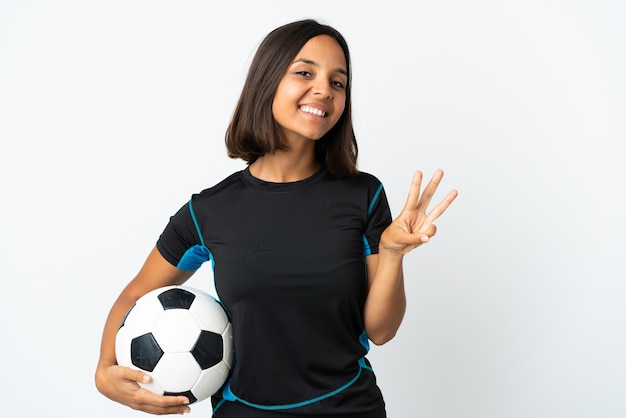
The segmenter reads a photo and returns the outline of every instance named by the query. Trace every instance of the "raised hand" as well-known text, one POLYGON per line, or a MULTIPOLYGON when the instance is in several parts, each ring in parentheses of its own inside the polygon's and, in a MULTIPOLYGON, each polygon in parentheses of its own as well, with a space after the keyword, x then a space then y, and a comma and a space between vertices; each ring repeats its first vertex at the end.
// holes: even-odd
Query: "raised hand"
POLYGON ((433 196, 444 174, 442 170, 437 169, 427 186, 421 192, 422 172, 418 171, 414 174, 406 203, 401 213, 386 229, 382 235, 380 244, 383 249, 401 254, 405 254, 422 244, 428 242, 436 232, 436 227, 433 222, 444 213, 459 193, 454 189, 449 192, 446 197, 429 212, 427 210, 433 196))

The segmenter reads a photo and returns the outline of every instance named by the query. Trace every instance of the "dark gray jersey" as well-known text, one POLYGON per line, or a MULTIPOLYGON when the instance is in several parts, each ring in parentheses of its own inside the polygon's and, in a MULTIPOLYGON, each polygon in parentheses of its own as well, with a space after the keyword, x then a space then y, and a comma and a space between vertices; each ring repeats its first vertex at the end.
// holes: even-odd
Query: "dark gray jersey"
POLYGON ((326 416, 384 417, 384 403, 371 369, 365 358, 369 346, 363 323, 363 308, 367 292, 366 256, 377 253, 381 232, 391 223, 391 215, 382 185, 374 176, 364 173, 352 178, 337 178, 324 169, 302 181, 287 183, 270 183, 254 178, 247 169, 232 175, 217 185, 196 195, 172 217, 157 243, 157 248, 169 262, 183 269, 194 270, 207 260, 212 265, 219 298, 228 312, 233 326, 236 362, 230 379, 221 392, 214 396, 215 416, 326 416))

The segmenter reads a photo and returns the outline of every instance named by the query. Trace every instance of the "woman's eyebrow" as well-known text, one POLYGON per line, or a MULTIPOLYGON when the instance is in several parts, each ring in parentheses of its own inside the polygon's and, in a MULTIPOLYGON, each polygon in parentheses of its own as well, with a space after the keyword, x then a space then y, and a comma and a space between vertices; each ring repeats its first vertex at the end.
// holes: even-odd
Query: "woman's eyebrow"
MULTIPOLYGON (((292 63, 294 64, 300 62, 314 66, 319 66, 315 61, 305 58, 299 58, 292 63)), ((334 70, 334 71, 344 75, 347 76, 347 72, 344 68, 340 67, 339 67, 334 70)))

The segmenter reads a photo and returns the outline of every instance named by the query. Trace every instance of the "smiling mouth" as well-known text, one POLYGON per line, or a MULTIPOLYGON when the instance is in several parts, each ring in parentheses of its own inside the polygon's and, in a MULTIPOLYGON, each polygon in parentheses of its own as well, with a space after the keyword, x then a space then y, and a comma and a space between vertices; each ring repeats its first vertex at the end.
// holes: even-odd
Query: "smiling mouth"
POLYGON ((319 109, 309 106, 305 105, 300 107, 300 110, 306 113, 307 113, 321 117, 326 117, 327 113, 319 109))

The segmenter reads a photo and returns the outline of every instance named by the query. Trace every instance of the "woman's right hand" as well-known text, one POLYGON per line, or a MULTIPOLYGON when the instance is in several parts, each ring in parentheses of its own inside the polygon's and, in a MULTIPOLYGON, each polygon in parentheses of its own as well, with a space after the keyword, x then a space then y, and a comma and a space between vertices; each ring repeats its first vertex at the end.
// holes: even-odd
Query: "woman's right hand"
POLYGON ((165 396, 154 393, 139 386, 138 382, 148 383, 152 377, 141 371, 113 364, 114 365, 102 365, 97 368, 96 375, 96 385, 99 391, 107 397, 115 401, 128 406, 134 409, 158 415, 173 414, 182 414, 190 412, 190 408, 186 405, 190 402, 185 396, 165 396))
POLYGON ((113 305, 106 320, 103 332, 100 357, 96 370, 95 379, 98 390, 108 398, 132 408, 154 414, 182 414, 190 411, 188 399, 184 396, 166 396, 153 393, 141 387, 138 382, 150 382, 150 376, 144 372, 117 365, 115 351, 115 344, 116 334, 122 319, 132 305, 142 296, 154 289, 164 286, 182 284, 192 275, 193 271, 180 270, 166 261, 155 247, 151 252, 136 277, 127 285, 113 305))

